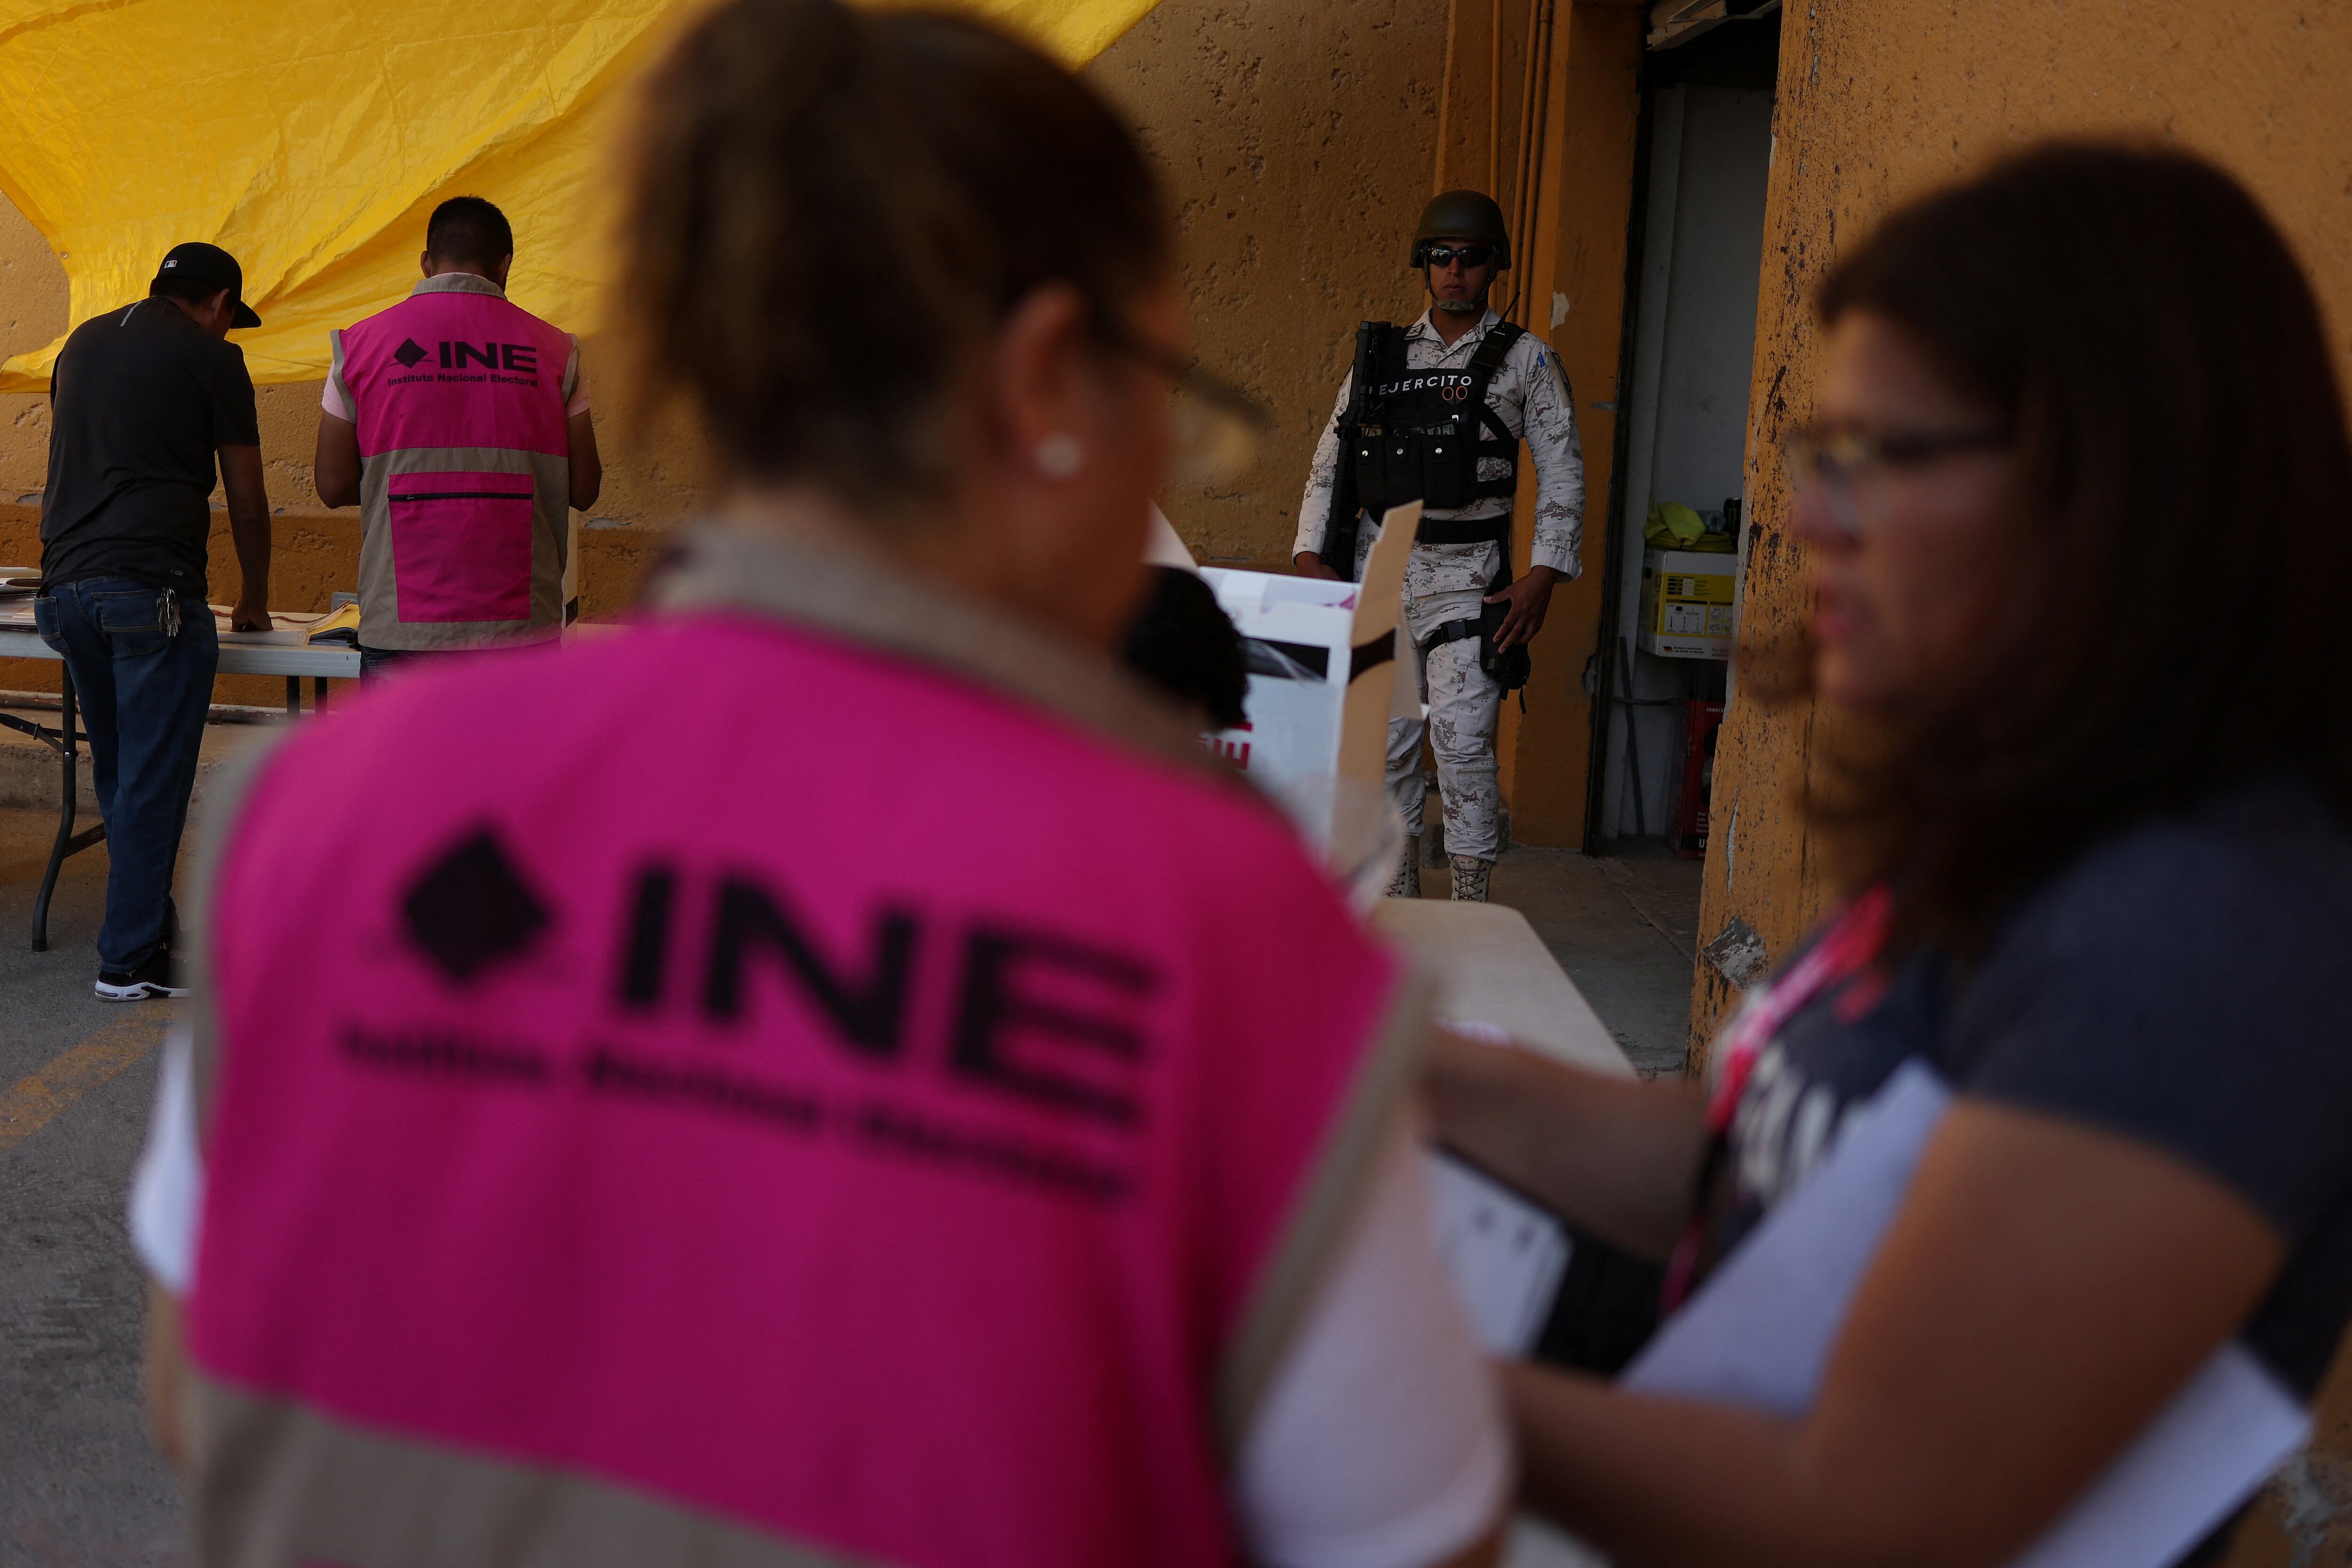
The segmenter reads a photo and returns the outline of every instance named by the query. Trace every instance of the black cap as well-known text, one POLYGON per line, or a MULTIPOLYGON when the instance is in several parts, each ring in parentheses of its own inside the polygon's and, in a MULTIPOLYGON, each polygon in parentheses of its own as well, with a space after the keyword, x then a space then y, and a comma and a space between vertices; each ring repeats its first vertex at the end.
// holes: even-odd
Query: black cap
POLYGON ((173 247, 163 261, 154 282, 159 284, 169 280, 191 280, 209 289, 227 289, 235 304, 233 328, 248 329, 262 326, 261 319, 242 300, 242 270, 236 258, 223 248, 203 242, 186 242, 173 247))

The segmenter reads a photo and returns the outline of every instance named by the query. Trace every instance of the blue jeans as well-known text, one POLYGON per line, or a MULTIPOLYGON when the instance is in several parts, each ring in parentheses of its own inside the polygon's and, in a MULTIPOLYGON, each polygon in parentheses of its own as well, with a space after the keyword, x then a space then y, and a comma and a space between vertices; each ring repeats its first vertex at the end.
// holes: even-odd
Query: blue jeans
POLYGON ((179 602, 181 625, 175 637, 163 632, 163 592, 124 577, 100 577, 54 585, 36 598, 36 624, 44 642, 63 656, 91 747, 93 784, 107 832, 110 861, 106 908, 97 943, 101 971, 132 972, 172 937, 177 923, 170 892, 219 656, 214 616, 202 600, 179 602))
POLYGON ((462 649, 427 650, 387 649, 358 644, 356 647, 362 658, 361 679, 365 683, 380 679, 400 665, 431 664, 471 650, 462 649))
POLYGON ((382 649, 361 644, 355 644, 362 659, 361 678, 363 682, 372 681, 382 677, 409 656, 409 650, 382 649))

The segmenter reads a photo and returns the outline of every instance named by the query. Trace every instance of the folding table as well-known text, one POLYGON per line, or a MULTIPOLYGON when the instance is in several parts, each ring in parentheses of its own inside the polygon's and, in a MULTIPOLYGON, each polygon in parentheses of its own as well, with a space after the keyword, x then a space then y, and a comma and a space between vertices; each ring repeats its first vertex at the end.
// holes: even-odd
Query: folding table
MULTIPOLYGON (((60 660, 61 722, 54 729, 28 720, 0 713, 0 724, 37 738, 59 754, 62 783, 58 826, 34 907, 30 945, 35 952, 47 951, 47 919, 55 885, 65 859, 105 837, 104 823, 77 833, 77 700, 69 671, 35 629, 32 599, 0 600, 0 658, 26 658, 60 660)), ((289 717, 300 714, 303 678, 314 680, 313 711, 324 704, 327 679, 358 677, 361 660, 357 649, 339 644, 310 645, 303 642, 303 628, 320 617, 311 615, 272 611, 273 631, 259 633, 233 633, 220 616, 218 674, 256 674, 285 677, 289 717)))

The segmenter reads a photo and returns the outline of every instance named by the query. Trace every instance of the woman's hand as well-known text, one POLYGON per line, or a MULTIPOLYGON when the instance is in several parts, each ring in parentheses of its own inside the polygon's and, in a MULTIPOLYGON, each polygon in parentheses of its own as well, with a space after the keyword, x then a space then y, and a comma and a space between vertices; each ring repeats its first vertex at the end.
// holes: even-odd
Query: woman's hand
POLYGON ((2246 1319, 2283 1266, 2286 1245, 2266 1218, 2228 1187, 2156 1148, 2084 1125, 1966 1099, 1948 1114, 1861 1287, 1811 1414, 1792 1424, 1728 1405, 1623 1393, 1592 1381, 1520 1366, 1509 1374, 1530 1497, 1601 1549, 1654 1565, 1994 1568, 2047 1529, 2246 1319))
POLYGON ((1433 1137, 1609 1242, 1641 1256, 1662 1260, 1671 1250, 1691 1209, 1697 1170, 1705 1144, 1702 1097, 1695 1088, 1607 1077, 1571 1067, 1528 1049, 1486 1045, 1441 1028, 1424 1084, 1433 1137))

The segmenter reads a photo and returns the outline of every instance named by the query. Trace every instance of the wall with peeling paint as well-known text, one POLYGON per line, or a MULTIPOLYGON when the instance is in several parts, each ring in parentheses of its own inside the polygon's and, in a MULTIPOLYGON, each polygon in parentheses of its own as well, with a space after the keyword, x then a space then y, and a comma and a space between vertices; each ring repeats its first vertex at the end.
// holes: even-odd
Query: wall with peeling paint
POLYGON ((2341 1352, 2315 1404, 2314 1440, 2266 1488, 2247 1517, 2222 1568, 2333 1568, 2352 1562, 2352 1361, 2341 1352))

